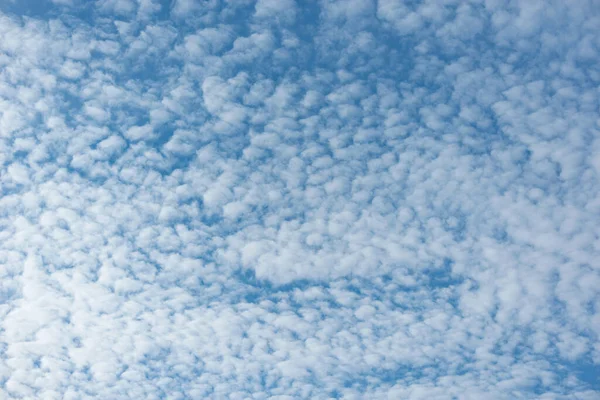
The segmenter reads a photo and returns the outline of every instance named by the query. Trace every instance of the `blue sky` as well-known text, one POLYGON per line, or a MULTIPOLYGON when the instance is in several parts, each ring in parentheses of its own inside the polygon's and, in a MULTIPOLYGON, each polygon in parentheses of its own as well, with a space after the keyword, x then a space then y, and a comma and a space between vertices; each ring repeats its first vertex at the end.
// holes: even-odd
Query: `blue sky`
POLYGON ((600 397, 600 67, 600 9, 596 1, 392 0, 238 0, 84 0, 20 1, 0 1, 0 397, 12 399, 514 399, 596 399, 600 397))

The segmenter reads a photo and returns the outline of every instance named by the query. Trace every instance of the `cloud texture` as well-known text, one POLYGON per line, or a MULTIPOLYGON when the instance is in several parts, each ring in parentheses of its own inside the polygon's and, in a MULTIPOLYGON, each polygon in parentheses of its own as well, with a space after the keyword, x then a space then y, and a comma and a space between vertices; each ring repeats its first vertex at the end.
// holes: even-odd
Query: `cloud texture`
POLYGON ((393 0, 308 1, 280 0, 51 0, 0 3, 0 398, 21 399, 446 399, 597 399, 600 395, 600 11, 597 1, 393 0))

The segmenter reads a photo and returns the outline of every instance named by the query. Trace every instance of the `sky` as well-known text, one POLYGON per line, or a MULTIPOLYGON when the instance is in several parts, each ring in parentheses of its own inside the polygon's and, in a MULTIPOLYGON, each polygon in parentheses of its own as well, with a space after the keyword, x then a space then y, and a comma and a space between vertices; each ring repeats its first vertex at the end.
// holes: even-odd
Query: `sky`
POLYGON ((600 3, 596 0, 170 0, 0 0, 0 399, 82 400, 87 399, 390 399, 574 399, 600 399, 600 3))

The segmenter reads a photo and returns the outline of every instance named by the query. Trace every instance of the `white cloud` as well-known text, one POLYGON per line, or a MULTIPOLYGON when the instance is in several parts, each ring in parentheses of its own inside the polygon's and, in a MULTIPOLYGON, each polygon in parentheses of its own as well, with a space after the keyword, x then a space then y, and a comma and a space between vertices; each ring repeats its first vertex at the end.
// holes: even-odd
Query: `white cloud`
POLYGON ((294 0, 284 0, 280 1, 270 0, 257 0, 255 7, 255 12, 254 16, 260 19, 268 18, 272 20, 275 19, 280 20, 286 23, 291 23, 295 19, 296 11, 296 4, 294 0))
POLYGON ((598 371, 599 231, 598 93, 594 69, 597 10, 590 3, 488 2, 484 4, 429 1, 419 4, 391 1, 319 2, 310 7, 296 2, 175 1, 170 7, 157 1, 97 1, 93 13, 78 1, 24 18, 15 2, 0 18, 0 390, 1 398, 327 398, 597 398, 599 388, 591 377, 598 371))

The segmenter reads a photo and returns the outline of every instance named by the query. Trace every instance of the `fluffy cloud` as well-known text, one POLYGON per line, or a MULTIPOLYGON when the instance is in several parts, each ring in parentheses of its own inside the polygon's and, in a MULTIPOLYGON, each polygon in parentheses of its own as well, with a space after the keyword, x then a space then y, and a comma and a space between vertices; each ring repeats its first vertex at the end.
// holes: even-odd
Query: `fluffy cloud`
POLYGON ((599 10, 592 2, 490 1, 321 1, 311 5, 290 1, 192 1, 119 0, 86 2, 60 0, 40 6, 37 2, 4 2, 0 11, 0 397, 31 399, 287 398, 424 399, 597 398, 600 355, 600 269, 600 169, 598 123, 599 10))

